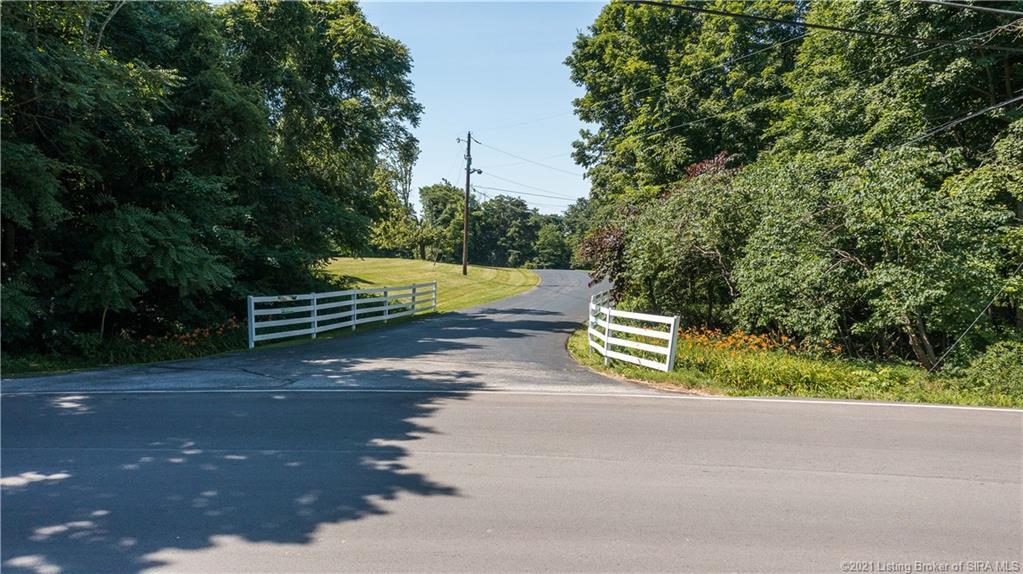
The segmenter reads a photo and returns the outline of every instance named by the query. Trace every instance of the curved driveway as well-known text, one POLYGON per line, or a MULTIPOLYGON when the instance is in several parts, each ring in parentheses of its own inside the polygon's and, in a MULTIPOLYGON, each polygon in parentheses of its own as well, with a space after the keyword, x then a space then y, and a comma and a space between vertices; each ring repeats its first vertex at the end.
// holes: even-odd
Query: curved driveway
POLYGON ((698 571, 864 572, 1019 571, 1023 517, 1021 486, 1023 412, 837 402, 708 399, 667 394, 599 377, 573 364, 563 350, 564 339, 585 315, 585 278, 581 273, 543 271, 543 284, 531 292, 480 308, 346 338, 198 361, 5 382, 2 406, 2 569, 13 572, 440 571, 698 571), (17 394, 34 388, 52 394, 17 394))
POLYGON ((375 329, 343 337, 203 359, 4 381, 4 391, 46 390, 269 389, 339 389, 343 388, 537 390, 553 391, 650 392, 641 386, 624 384, 601 377, 576 364, 565 352, 566 337, 586 319, 586 306, 590 292, 585 272, 541 270, 541 285, 528 292, 468 310, 425 318, 396 328, 375 329))

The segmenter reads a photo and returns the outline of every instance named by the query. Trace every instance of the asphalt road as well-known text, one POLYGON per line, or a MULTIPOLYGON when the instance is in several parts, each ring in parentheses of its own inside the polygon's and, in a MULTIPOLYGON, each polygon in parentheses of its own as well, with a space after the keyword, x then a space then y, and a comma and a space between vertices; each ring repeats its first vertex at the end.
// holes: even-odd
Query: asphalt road
POLYGON ((181 364, 5 382, 2 406, 2 561, 4 571, 55 572, 396 571, 675 571, 904 572, 959 568, 963 571, 1017 571, 1023 552, 1023 412, 806 401, 708 399, 661 393, 597 376, 574 365, 563 353, 564 339, 585 313, 585 280, 579 273, 544 272, 541 288, 487 307, 343 339, 181 364))

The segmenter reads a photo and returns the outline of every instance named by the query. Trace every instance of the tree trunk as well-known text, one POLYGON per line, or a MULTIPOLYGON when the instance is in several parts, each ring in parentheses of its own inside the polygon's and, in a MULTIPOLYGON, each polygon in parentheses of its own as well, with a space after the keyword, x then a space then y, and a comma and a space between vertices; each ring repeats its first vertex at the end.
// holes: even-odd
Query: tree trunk
POLYGON ((927 335, 924 321, 921 315, 917 312, 912 320, 906 315, 903 316, 905 330, 908 336, 909 342, 919 363, 926 369, 930 369, 937 363, 937 358, 927 335))
POLYGON ((708 328, 712 325, 713 319, 713 284, 708 284, 707 289, 707 308, 706 325, 708 328))
POLYGON ((106 320, 109 307, 104 307, 104 309, 101 317, 100 334, 101 341, 104 337, 106 320))

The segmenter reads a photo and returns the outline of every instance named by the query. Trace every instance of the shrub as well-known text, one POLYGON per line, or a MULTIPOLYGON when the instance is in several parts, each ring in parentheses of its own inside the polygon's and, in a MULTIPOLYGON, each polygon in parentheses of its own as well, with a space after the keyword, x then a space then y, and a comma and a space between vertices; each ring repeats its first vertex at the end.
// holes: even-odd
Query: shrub
POLYGON ((823 348, 796 344, 786 338, 736 332, 727 334, 714 330, 686 330, 681 333, 675 366, 677 370, 698 372, 711 378, 720 389, 732 395, 773 395, 932 402, 960 404, 987 404, 1003 406, 1023 405, 1023 343, 997 343, 980 357, 958 378, 928 372, 914 366, 843 359, 840 346, 833 345, 823 348))
POLYGON ((66 352, 58 354, 31 354, 3 355, 3 371, 5 375, 33 372, 58 371, 66 369, 184 359, 214 354, 244 348, 246 343, 245 325, 232 318, 226 322, 215 326, 180 331, 159 337, 151 336, 140 337, 132 333, 123 331, 101 339, 97 333, 70 333, 68 337, 70 344, 66 352))
POLYGON ((1023 400, 1023 341, 1000 341, 989 346, 985 352, 974 359, 968 367, 964 369, 958 380, 962 388, 977 391, 989 392, 993 394, 1001 394, 1009 396, 1016 400, 1023 400))

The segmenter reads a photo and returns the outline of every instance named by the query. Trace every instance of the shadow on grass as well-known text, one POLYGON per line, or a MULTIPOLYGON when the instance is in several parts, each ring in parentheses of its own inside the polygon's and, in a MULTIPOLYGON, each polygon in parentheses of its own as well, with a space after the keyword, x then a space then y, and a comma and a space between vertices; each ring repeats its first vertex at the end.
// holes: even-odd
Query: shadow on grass
POLYGON ((373 281, 360 277, 352 275, 342 275, 341 278, 345 282, 347 286, 346 288, 353 288, 359 285, 376 285, 377 283, 373 281))

